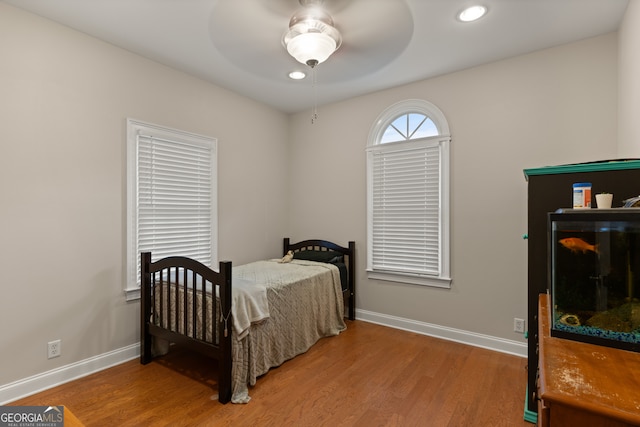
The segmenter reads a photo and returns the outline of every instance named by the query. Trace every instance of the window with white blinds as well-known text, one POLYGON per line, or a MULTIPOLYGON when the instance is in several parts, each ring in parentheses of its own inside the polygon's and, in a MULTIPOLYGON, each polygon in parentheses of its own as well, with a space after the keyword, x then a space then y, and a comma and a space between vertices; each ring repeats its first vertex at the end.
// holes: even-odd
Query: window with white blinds
POLYGON ((446 287, 450 287, 449 260, 449 223, 448 219, 449 187, 448 179, 449 143, 448 127, 444 118, 433 104, 412 100, 406 103, 396 104, 378 119, 371 134, 367 151, 368 252, 367 269, 369 278, 407 283, 446 287), (420 130, 422 124, 428 124, 429 130, 420 130), (392 132, 396 135, 391 139, 387 136, 392 132))
POLYGON ((439 149, 437 141, 433 143, 408 144, 390 149, 373 151, 372 231, 373 243, 372 249, 373 265, 375 269, 387 271, 398 271, 419 274, 440 275, 439 252, 440 197, 439 168, 439 149))
POLYGON ((174 255, 188 256, 210 266, 217 264, 216 243, 217 236, 216 169, 216 141, 210 138, 130 120, 128 124, 128 154, 129 158, 128 183, 130 194, 128 203, 129 217, 128 236, 129 240, 128 269, 129 273, 127 295, 135 298, 140 286, 140 252, 152 251, 152 260, 174 255))

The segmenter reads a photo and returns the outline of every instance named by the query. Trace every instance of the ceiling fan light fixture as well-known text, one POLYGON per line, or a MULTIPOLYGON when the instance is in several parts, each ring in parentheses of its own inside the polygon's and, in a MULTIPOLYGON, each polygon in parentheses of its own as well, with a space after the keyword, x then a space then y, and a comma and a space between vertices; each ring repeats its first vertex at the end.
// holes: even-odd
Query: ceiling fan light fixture
POLYGON ((339 47, 341 43, 341 37, 339 32, 333 25, 333 21, 330 15, 318 8, 314 7, 306 7, 292 16, 289 25, 289 29, 285 34, 282 41, 289 54, 299 62, 312 67, 327 60, 339 47))
POLYGON ((323 63, 336 49, 336 43, 334 39, 323 33, 313 33, 311 32, 298 35, 290 40, 287 46, 288 53, 301 63, 309 65, 323 63))

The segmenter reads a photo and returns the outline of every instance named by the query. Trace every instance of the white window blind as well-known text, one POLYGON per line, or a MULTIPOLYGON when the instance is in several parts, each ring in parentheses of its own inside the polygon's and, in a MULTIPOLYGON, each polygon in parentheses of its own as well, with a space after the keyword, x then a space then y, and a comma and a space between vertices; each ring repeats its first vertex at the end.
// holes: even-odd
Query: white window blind
POLYGON ((211 214, 213 193, 212 188, 212 147, 206 144, 162 139, 145 135, 138 135, 138 252, 152 251, 154 258, 176 255, 187 256, 210 266, 212 258, 211 248, 212 230, 211 214))
POLYGON ((373 170, 372 177, 372 268, 377 271, 398 272, 420 275, 440 275, 440 151, 438 141, 404 144, 394 147, 387 145, 380 145, 372 153, 373 170))
POLYGON ((140 277, 140 252, 151 251, 153 261, 168 256, 178 255, 193 258, 208 266, 214 266, 217 262, 217 179, 216 139, 129 120, 128 125, 128 267, 127 300, 139 297, 140 277))

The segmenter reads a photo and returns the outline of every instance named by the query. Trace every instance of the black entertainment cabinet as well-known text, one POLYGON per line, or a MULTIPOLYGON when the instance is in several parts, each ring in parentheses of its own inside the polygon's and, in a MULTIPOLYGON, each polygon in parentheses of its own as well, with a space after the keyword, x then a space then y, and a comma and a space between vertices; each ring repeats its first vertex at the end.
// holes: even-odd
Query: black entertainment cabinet
POLYGON ((595 194, 603 192, 614 193, 613 207, 622 207, 623 200, 640 195, 640 159, 625 159, 597 162, 544 167, 524 170, 525 178, 528 182, 528 301, 527 305, 528 347, 528 369, 527 396, 525 402, 525 420, 535 421, 537 411, 536 382, 538 366, 538 310, 539 294, 548 292, 550 273, 548 267, 547 214, 561 208, 571 208, 573 203, 572 187, 575 182, 592 182, 592 205, 595 209, 595 194))

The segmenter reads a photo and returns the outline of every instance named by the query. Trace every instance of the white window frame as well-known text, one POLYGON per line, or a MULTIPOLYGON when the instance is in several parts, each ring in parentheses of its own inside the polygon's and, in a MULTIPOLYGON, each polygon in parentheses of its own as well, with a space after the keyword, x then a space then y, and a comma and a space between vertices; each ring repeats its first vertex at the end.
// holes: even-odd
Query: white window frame
POLYGON ((372 127, 369 134, 367 146, 367 270, 368 278, 396 282, 445 288, 450 288, 452 280, 450 269, 450 145, 451 138, 448 123, 443 113, 433 104, 427 101, 418 99, 411 99, 396 103, 388 108, 379 115, 372 127), (439 188, 438 225, 439 237, 438 264, 437 273, 416 273, 408 270, 396 269, 390 271, 374 265, 373 254, 374 239, 373 232, 373 189, 374 155, 385 150, 401 150, 409 148, 418 150, 438 146, 439 160, 439 188), (381 143, 385 131, 398 117, 412 113, 423 114, 431 119, 438 129, 438 135, 430 137, 397 142, 381 143))
MULTIPOLYGON (((125 293, 127 301, 140 299, 140 279, 139 274, 140 258, 138 236, 139 212, 139 201, 138 183, 140 158, 139 157, 139 142, 140 138, 161 140, 165 143, 173 142, 190 145, 211 152, 210 162, 212 169, 211 173, 210 204, 211 220, 210 224, 211 234, 211 260, 199 260, 212 268, 217 268, 218 263, 217 244, 218 231, 217 210, 217 139, 140 121, 128 118, 127 123, 127 251, 126 262, 127 274, 125 282, 125 293)), ((173 255, 186 255, 183 253, 176 253, 173 255)))

